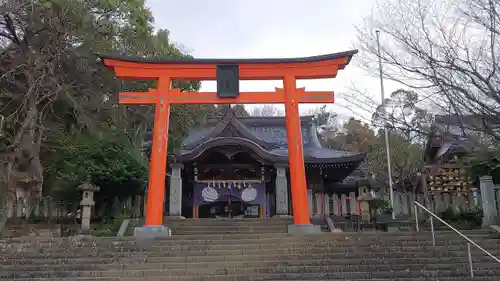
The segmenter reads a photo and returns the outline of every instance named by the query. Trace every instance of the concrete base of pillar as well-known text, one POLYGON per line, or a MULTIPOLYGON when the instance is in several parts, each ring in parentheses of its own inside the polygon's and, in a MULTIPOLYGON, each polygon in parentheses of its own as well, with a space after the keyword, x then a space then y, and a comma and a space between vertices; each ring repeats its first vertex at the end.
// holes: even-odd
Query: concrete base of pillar
POLYGON ((143 226, 141 227, 135 227, 134 230, 134 237, 139 240, 153 240, 159 238, 163 238, 170 237, 172 233, 171 234, 171 229, 166 226, 143 226))
POLYGON ((296 235, 305 234, 316 234, 321 233, 321 228, 319 225, 307 224, 290 224, 292 225, 288 225, 288 233, 291 234, 298 234, 296 235))

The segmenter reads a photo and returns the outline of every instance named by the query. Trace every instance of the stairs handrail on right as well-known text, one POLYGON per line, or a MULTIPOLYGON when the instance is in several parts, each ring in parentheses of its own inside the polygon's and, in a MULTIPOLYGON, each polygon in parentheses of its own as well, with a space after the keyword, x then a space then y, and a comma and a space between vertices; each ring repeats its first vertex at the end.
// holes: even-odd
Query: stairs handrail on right
POLYGON ((420 231, 418 217, 418 208, 420 208, 430 215, 430 219, 432 238, 433 246, 436 246, 434 226, 433 219, 436 219, 468 242, 467 244, 468 248, 468 257, 470 273, 470 277, 474 277, 474 273, 472 261, 471 248, 471 244, 493 259, 498 263, 500 263, 500 260, 488 251, 479 245, 471 239, 455 228, 449 224, 427 208, 417 201, 414 201, 415 209, 415 215, 416 229, 418 233, 420 231))

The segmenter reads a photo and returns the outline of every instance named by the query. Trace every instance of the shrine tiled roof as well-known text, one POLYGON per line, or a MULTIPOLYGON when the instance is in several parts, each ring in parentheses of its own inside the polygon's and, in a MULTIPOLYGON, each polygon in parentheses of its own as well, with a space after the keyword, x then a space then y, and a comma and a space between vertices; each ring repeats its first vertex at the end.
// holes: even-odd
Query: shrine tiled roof
MULTIPOLYGON (((210 119, 205 126, 192 129, 184 140, 176 158, 180 161, 190 161, 196 158, 209 148, 235 145, 244 146, 252 150, 262 158, 270 162, 288 162, 288 156, 287 137, 285 123, 285 117, 236 117, 232 111, 229 111, 222 119, 210 119)), ((301 119, 304 154, 305 163, 343 163, 357 165, 365 159, 365 153, 353 153, 345 151, 331 149, 322 147, 317 136, 316 125, 314 124, 312 116, 303 116, 301 119)))

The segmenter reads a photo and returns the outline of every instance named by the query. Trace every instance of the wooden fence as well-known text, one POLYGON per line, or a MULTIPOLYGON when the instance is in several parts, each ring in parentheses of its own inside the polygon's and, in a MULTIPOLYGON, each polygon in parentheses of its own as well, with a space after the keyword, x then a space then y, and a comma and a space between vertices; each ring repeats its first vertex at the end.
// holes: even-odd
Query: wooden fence
MULTIPOLYGON (((24 218, 35 218, 40 221, 51 220, 70 217, 78 217, 81 208, 79 202, 58 201, 50 197, 44 197, 41 200, 30 205, 24 198, 18 198, 15 202, 10 201, 7 205, 7 219, 24 218)), ((113 203, 108 204, 97 202, 95 208, 92 209, 92 218, 117 217, 124 216, 137 218, 143 216, 144 212, 144 200, 143 196, 139 195, 120 200, 117 196, 110 201, 113 203)))
MULTIPOLYGON (((55 200, 50 197, 44 197, 42 200, 30 206, 25 199, 20 198, 15 202, 9 202, 7 206, 7 216, 9 219, 22 218, 35 218, 40 221, 52 220, 70 217, 78 217, 80 207, 78 202, 68 202, 55 200)), ((107 201, 112 203, 105 204, 97 202, 95 208, 92 209, 92 218, 96 220, 107 217, 126 217, 137 218, 144 217, 145 205, 144 196, 138 195, 124 199, 115 198, 107 201)), ((431 209, 436 212, 441 212, 450 207, 457 209, 468 209, 476 207, 481 208, 481 193, 471 194, 467 197, 449 193, 441 193, 431 198, 431 209)), ((394 210, 397 215, 403 217, 413 215, 413 201, 423 202, 424 198, 423 195, 416 196, 410 193, 394 192, 394 210)), ((325 209, 327 213, 334 215, 341 215, 342 211, 337 206, 339 202, 342 202, 343 197, 337 194, 337 200, 334 200, 334 195, 330 195, 328 202, 320 203, 328 206, 322 207, 319 206, 320 202, 316 198, 317 196, 310 200, 312 216, 321 215, 315 210, 325 209)), ((497 186, 496 195, 497 208, 500 215, 500 186, 497 186)), ((347 198, 347 209, 348 213, 355 212, 355 208, 348 196, 347 198)), ((389 195, 386 193, 377 193, 376 197, 389 201, 389 195)))

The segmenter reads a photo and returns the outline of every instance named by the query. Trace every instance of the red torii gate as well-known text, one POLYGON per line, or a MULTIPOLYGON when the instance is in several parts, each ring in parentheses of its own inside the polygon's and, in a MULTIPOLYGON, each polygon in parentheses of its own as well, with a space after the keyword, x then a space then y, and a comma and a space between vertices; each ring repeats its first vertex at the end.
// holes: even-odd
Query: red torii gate
POLYGON ((298 103, 334 103, 333 91, 320 91, 308 92, 303 88, 296 88, 296 79, 335 78, 339 69, 346 67, 357 50, 344 52, 310 57, 286 59, 188 59, 150 60, 139 58, 111 56, 101 56, 104 64, 115 72, 117 77, 123 79, 148 80, 157 80, 157 88, 144 92, 125 92, 119 94, 119 104, 155 104, 154 128, 152 145, 145 227, 162 227, 167 161, 167 148, 170 104, 263 104, 268 103, 285 104, 287 134, 294 224, 299 225, 310 225, 300 120, 298 103), (218 92, 182 92, 171 87, 172 80, 217 80, 218 92), (271 92, 239 92, 239 79, 244 80, 283 80, 284 87, 271 92))

